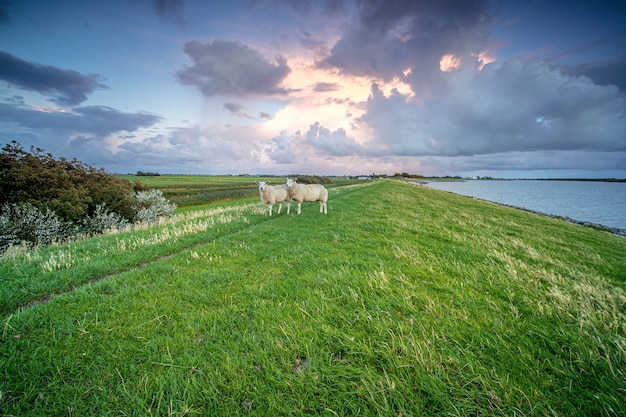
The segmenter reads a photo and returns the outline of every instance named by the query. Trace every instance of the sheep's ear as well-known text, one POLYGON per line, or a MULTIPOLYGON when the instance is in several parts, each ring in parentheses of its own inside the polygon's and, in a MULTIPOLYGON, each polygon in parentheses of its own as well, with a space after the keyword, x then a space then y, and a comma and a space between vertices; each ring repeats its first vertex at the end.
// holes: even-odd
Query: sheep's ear
POLYGON ((259 181, 255 181, 256 184, 259 184, 259 181))
POLYGON ((270 184, 270 181, 267 181, 266 184, 270 184))

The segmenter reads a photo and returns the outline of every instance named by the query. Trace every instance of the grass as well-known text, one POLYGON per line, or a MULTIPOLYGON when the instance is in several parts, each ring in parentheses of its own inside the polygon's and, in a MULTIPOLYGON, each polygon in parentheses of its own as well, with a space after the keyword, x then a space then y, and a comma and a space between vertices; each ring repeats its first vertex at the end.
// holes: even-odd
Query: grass
MULTIPOLYGON (((177 175, 147 176, 122 175, 118 176, 133 182, 138 181, 151 187, 160 189, 168 199, 182 207, 201 205, 212 202, 226 201, 258 195, 258 187, 254 180, 265 181, 270 181, 272 185, 285 184, 285 177, 220 176, 177 175)), ((350 184, 353 180, 334 179, 332 186, 350 184)))
MULTIPOLYGON (((151 187, 160 189, 167 198, 179 206, 191 206, 204 204, 208 202, 224 201, 253 196, 258 194, 258 188, 254 181, 260 179, 256 177, 240 176, 198 176, 176 175, 150 176, 121 175, 119 176, 132 182, 138 181, 151 187)), ((273 178, 269 181, 276 182, 282 179, 273 178)), ((259 180, 268 181, 267 177, 259 180)))
POLYGON ((229 415, 340 415, 470 415, 519 416, 624 415, 626 411, 626 240, 608 233, 466 197, 392 181, 377 181, 367 185, 331 188, 328 216, 320 215, 316 204, 303 204, 303 213, 268 217, 262 203, 243 199, 204 210, 183 212, 170 224, 56 247, 0 260, 1 284, 3 302, 0 353, 0 408, 2 415, 229 415), (23 289, 28 281, 59 295, 24 308, 29 301, 40 299, 46 290, 23 289), (45 260, 55 256, 67 260, 46 273, 45 260))

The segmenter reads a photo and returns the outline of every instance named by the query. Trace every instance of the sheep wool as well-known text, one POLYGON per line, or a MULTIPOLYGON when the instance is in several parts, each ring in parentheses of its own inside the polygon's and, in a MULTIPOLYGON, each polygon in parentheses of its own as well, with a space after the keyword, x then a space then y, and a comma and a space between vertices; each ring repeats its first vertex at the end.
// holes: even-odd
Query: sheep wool
POLYGON ((287 214, 290 214, 290 206, 291 200, 286 185, 270 186, 269 182, 255 181, 258 184, 261 202, 267 205, 269 216, 272 215, 273 204, 278 203, 279 205, 277 214, 280 214, 283 202, 287 202, 287 214))
POLYGON ((294 180, 287 178, 286 187, 289 193, 290 199, 296 201, 298 205, 297 208, 297 214, 301 214, 301 202, 312 202, 319 201, 320 205, 320 213, 327 214, 327 209, 328 191, 322 184, 299 184, 294 180))

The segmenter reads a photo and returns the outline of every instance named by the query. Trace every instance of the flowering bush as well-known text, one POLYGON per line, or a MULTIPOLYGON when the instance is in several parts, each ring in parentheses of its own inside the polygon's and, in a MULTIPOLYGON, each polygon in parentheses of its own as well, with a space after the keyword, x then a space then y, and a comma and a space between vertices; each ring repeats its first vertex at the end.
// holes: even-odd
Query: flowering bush
POLYGON ((127 227, 130 223, 127 219, 117 213, 109 211, 104 204, 102 204, 97 206, 95 211, 92 215, 85 218, 82 222, 81 231, 86 234, 94 234, 101 233, 107 230, 119 230, 127 227))
MULTIPOLYGON (((31 247, 46 246, 54 242, 58 242, 86 235, 92 235, 102 233, 108 230, 118 230, 129 226, 130 222, 123 216, 115 212, 108 210, 104 204, 98 205, 93 214, 82 218, 79 222, 64 221, 48 208, 42 210, 29 204, 4 203, 0 209, 0 253, 6 251, 8 247, 25 244, 31 247)), ((143 223, 154 223, 164 216, 171 216, 177 206, 165 198, 160 190, 139 191, 133 195, 136 210, 135 221, 143 223)))
POLYGON ((135 202, 136 216, 136 221, 139 222, 151 223, 156 222, 161 216, 171 216, 176 208, 176 205, 165 198, 160 190, 154 189, 147 191, 140 191, 135 194, 136 204, 135 202))
POLYGON ((67 238, 68 228, 51 209, 46 209, 44 212, 29 204, 19 204, 9 203, 3 205, 0 211, 0 251, 4 251, 8 246, 21 244, 24 241, 36 246, 45 246, 55 241, 59 241, 67 238))

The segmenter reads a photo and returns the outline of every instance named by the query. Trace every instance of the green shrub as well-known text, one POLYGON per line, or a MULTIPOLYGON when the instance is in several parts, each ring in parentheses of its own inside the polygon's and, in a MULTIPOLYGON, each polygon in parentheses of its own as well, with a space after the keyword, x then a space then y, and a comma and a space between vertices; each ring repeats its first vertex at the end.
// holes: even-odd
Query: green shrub
POLYGON ((171 216, 177 206, 165 198, 160 190, 150 190, 148 185, 137 181, 133 184, 127 180, 118 178, 102 169, 98 169, 76 160, 56 159, 41 149, 31 147, 30 151, 25 151, 18 142, 13 141, 5 146, 0 156, 0 253, 11 245, 46 246, 53 242, 74 238, 81 235, 94 235, 112 229, 121 229, 133 222, 153 223, 163 216, 171 216))
POLYGON ((77 222, 94 213, 98 206, 105 205, 109 210, 117 213, 130 221, 135 217, 132 194, 134 190, 130 182, 113 176, 102 169, 98 169, 74 159, 70 161, 63 158, 57 160, 50 154, 39 148, 31 147, 30 151, 25 151, 19 143, 14 141, 4 146, 0 155, 0 203, 29 204, 43 211, 50 208, 62 221, 77 222))
POLYGON ((332 182, 328 177, 320 176, 306 175, 302 175, 297 177, 296 181, 299 183, 304 184, 328 184, 332 182))

